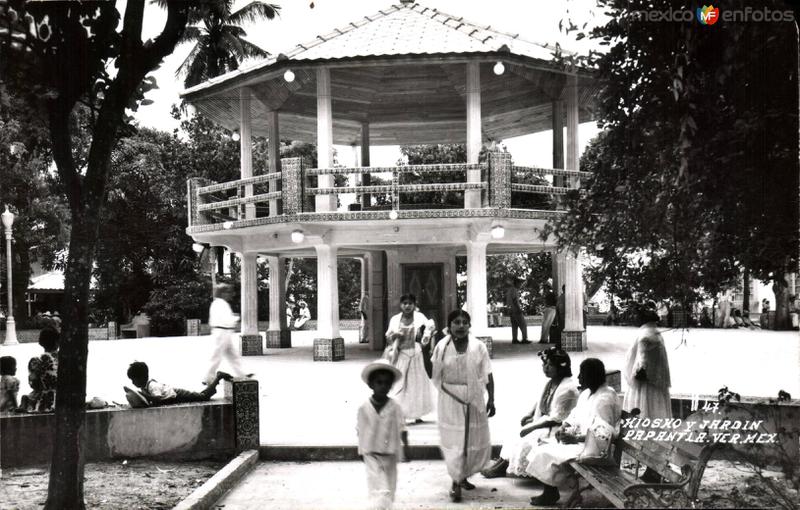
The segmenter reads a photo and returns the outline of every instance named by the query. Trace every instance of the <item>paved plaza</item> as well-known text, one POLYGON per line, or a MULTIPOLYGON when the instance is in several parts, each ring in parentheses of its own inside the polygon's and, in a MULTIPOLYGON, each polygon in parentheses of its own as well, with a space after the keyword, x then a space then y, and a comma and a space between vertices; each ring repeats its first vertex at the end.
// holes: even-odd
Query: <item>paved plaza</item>
MULTIPOLYGON (((342 331, 347 344, 345 362, 312 362, 313 331, 293 332, 293 349, 268 349, 263 357, 244 357, 244 367, 255 374, 260 383, 261 443, 271 445, 356 445, 355 420, 357 407, 369 396, 369 389, 361 382, 360 372, 365 363, 379 354, 356 342, 356 331, 342 331)), ((775 397, 781 388, 794 396, 800 395, 800 350, 797 332, 689 329, 663 331, 671 366, 673 394, 714 395, 722 385, 745 396, 775 397)), ((99 396, 111 402, 125 403, 122 385, 131 385, 125 374, 129 363, 137 359, 149 363, 151 377, 161 382, 188 389, 199 389, 212 347, 211 337, 171 337, 89 342, 88 397, 99 396)), ((491 328, 495 340, 493 370, 495 378, 497 415, 490 420, 493 444, 501 444, 505 434, 515 433, 519 418, 531 408, 545 382, 538 356, 539 344, 510 345, 510 328, 491 328)), ((636 328, 589 326, 589 351, 572 355, 573 367, 588 357, 598 357, 611 369, 621 369, 627 351, 636 334, 636 328)), ((21 394, 28 393, 26 360, 42 351, 38 344, 22 344, 14 347, 0 347, 0 354, 17 357, 21 394)), ((437 444, 438 437, 433 414, 426 418, 426 423, 410 427, 411 444, 437 444)), ((538 338, 538 328, 530 326, 531 338, 538 338)))
MULTIPOLYGON (((334 510, 367 508, 367 498, 365 467, 362 462, 317 462, 311 463, 261 462, 217 503, 215 507, 227 510, 253 510, 267 508, 289 508, 299 510, 334 510)), ((448 492, 450 481, 443 461, 412 461, 398 466, 398 484, 394 508, 403 510, 437 508, 499 509, 530 508, 529 499, 542 491, 541 486, 529 479, 506 478, 486 479, 478 474, 470 478, 476 485, 476 490, 464 491, 464 500, 457 504, 449 502, 448 492)), ((589 491, 584 498, 584 507, 602 507, 608 503, 595 491, 589 491)))

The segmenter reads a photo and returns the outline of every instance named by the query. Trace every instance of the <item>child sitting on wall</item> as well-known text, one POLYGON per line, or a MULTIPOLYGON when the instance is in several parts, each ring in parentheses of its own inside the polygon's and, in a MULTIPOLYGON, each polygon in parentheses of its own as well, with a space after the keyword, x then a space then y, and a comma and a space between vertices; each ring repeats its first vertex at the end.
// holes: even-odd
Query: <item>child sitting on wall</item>
POLYGON ((17 396, 19 391, 19 380, 15 377, 17 366, 16 358, 9 356, 2 356, 0 359, 0 411, 14 411, 18 406, 17 396))
POLYGON ((233 377, 225 372, 218 371, 212 382, 199 392, 195 392, 179 388, 174 388, 149 378, 149 368, 145 362, 134 361, 128 368, 127 375, 139 391, 124 387, 128 401, 132 407, 144 407, 192 402, 207 401, 216 393, 217 386, 220 380, 232 381, 233 377))

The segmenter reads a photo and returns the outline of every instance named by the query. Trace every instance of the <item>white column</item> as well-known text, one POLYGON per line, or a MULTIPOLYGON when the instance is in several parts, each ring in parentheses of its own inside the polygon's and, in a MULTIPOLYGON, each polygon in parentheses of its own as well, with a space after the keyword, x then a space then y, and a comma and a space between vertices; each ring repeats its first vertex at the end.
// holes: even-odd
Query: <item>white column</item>
POLYGON ((564 262, 564 282, 566 294, 565 299, 565 329, 569 331, 579 331, 583 330, 582 320, 583 298, 582 271, 578 258, 574 252, 567 250, 565 254, 564 262))
POLYGON ((284 271, 285 259, 282 257, 272 256, 268 256, 267 259, 269 267, 269 326, 269 331, 279 331, 287 329, 286 319, 285 286, 286 275, 284 271))
MULTIPOLYGON (((365 167, 370 167, 370 143, 369 122, 362 122, 361 127, 360 166, 365 167)), ((361 202, 362 210, 366 210, 370 205, 370 194, 364 192, 361 196, 361 202)), ((363 174, 360 180, 362 185, 367 186, 371 184, 371 176, 368 174, 363 174)))
POLYGON ((487 241, 469 241, 467 245, 467 299, 468 311, 471 317, 471 331, 477 336, 488 336, 487 309, 487 285, 486 262, 487 241))
POLYGON ((315 245, 317 256, 317 319, 318 323, 317 330, 319 338, 326 339, 340 338, 339 328, 338 299, 338 288, 337 247, 328 245, 315 245))
MULTIPOLYGON (((273 110, 267 112, 268 142, 268 163, 269 161, 268 173, 281 172, 280 161, 280 144, 278 112, 273 110)), ((269 201, 269 216, 276 216, 279 214, 277 198, 269 201)), ((279 191, 278 181, 270 181, 269 190, 271 192, 279 191)))
MULTIPOLYGON (((569 170, 579 170, 579 152, 578 133, 579 115, 578 92, 577 75, 571 75, 567 77, 566 92, 566 124, 567 128, 566 143, 567 147, 566 152, 566 168, 569 170)), ((575 187, 578 183, 578 178, 572 178, 568 181, 575 187)))
POLYGON ((257 280, 256 253, 244 253, 240 255, 241 265, 241 333, 244 335, 258 335, 257 311, 258 309, 257 280))
MULTIPOLYGON (((251 116, 250 105, 251 101, 249 88, 244 87, 239 89, 240 93, 240 174, 242 179, 253 177, 252 158, 251 116)), ((255 204, 247 204, 245 207, 245 219, 255 218, 255 204)), ((253 186, 249 185, 245 187, 245 197, 253 196, 253 186)))
MULTIPOLYGON (((326 168, 333 166, 333 142, 332 109, 330 70, 323 67, 317 69, 316 75, 317 81, 317 134, 318 168, 326 168)), ((317 195, 315 198, 316 212, 336 211, 336 195, 317 195)), ((332 187, 334 183, 333 175, 320 175, 318 179, 318 187, 332 187)))
MULTIPOLYGON (((481 128, 481 102, 480 69, 478 62, 468 62, 466 72, 466 113, 467 139, 466 148, 468 164, 477 164, 481 148, 482 137, 481 128)), ((481 190, 467 190, 465 194, 465 208, 481 208, 481 190)), ((481 181, 481 170, 469 170, 466 181, 472 183, 481 181)))

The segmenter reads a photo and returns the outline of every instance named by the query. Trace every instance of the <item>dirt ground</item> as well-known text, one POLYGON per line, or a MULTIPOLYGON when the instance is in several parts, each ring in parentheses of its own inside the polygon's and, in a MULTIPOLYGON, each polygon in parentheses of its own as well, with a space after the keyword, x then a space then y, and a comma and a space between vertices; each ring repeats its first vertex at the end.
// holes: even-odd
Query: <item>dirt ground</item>
POLYGON ((742 463, 712 460, 707 464, 698 495, 703 508, 800 508, 800 495, 780 472, 768 471, 762 473, 763 477, 758 476, 753 472, 752 467, 742 463))
MULTIPOLYGON (((87 508, 107 510, 131 510, 170 509, 217 472, 225 463, 212 461, 180 462, 169 462, 145 460, 87 463, 85 471, 85 496, 87 508)), ((0 481, 0 510, 22 510, 42 508, 47 495, 48 473, 47 468, 27 468, 23 469, 4 469, 0 481)))

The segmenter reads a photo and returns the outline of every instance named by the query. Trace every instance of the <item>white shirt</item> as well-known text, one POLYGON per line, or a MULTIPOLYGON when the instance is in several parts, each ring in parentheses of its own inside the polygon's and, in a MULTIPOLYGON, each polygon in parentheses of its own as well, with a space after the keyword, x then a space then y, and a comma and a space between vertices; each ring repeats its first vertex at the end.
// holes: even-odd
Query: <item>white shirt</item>
POLYGON ((212 328, 234 329, 238 322, 238 317, 233 313, 229 304, 223 298, 215 298, 210 306, 209 315, 209 326, 212 328))
POLYGON ((357 429, 359 442, 358 453, 362 455, 370 453, 395 454, 399 455, 402 447, 401 432, 406 430, 402 409, 391 397, 378 414, 371 401, 367 400, 358 410, 357 429))

